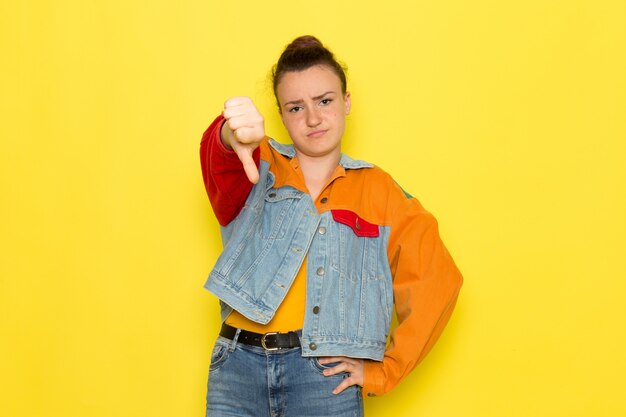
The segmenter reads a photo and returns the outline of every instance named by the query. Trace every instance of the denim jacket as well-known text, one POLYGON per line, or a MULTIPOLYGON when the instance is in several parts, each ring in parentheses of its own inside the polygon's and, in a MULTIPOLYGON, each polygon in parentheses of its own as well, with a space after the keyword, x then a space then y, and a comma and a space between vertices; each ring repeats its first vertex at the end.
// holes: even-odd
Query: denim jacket
MULTIPOLYGON (((387 257, 388 227, 369 224, 362 219, 358 229, 353 229, 348 221, 342 222, 342 214, 350 215, 350 211, 327 211, 320 214, 308 194, 289 186, 274 188, 275 175, 270 171, 268 162, 260 160, 260 180, 252 189, 242 210, 234 220, 221 228, 224 250, 210 274, 205 287, 216 295, 222 302, 222 320, 226 319, 233 308, 250 319, 264 324, 269 322, 287 293, 307 253, 307 270, 314 271, 314 277, 307 282, 306 316, 302 332, 303 356, 330 356, 339 355, 382 360, 392 315, 393 298, 392 279, 387 257)), ((347 169, 372 168, 371 164, 342 155, 340 165, 347 169)), ((295 156, 294 148, 270 140, 270 145, 281 154, 291 158, 295 156)))

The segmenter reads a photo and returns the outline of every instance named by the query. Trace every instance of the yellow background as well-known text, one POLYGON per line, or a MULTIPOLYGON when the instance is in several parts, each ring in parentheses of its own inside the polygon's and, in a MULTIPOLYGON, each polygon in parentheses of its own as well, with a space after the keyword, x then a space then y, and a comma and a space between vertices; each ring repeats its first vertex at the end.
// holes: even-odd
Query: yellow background
POLYGON ((618 0, 438 1, 400 1, 368 2, 325 0, 310 2, 114 0, 106 1, 2 1, 0 8, 0 237, 0 417, 159 417, 203 415, 209 355, 219 324, 217 300, 201 287, 221 248, 218 229, 203 188, 197 152, 201 135, 230 95, 252 95, 265 115, 268 133, 286 142, 267 82, 267 73, 285 44, 299 34, 316 34, 348 64, 353 103, 343 150, 380 165, 439 218, 443 237, 466 279, 456 311, 444 335, 429 357, 392 394, 364 401, 368 416, 625 416, 626 332, 626 2, 618 0))

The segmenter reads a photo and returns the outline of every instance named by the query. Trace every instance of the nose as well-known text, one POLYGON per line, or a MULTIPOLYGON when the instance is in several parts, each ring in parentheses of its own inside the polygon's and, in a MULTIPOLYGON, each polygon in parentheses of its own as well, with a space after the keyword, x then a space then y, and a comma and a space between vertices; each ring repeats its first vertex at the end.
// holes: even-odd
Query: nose
POLYGON ((320 124, 322 120, 318 109, 315 107, 311 107, 307 112, 306 122, 309 127, 314 127, 320 124))

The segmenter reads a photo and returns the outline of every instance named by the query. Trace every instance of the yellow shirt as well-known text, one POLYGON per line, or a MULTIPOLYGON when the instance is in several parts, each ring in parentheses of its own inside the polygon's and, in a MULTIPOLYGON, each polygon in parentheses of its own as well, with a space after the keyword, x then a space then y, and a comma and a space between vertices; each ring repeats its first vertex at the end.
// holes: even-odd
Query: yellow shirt
POLYGON ((304 322, 306 291, 306 257, 301 267, 283 301, 280 305, 271 321, 265 325, 257 323, 247 318, 235 310, 228 316, 225 322, 229 325, 235 327, 258 333, 276 332, 280 332, 284 333, 293 330, 302 329, 304 322))

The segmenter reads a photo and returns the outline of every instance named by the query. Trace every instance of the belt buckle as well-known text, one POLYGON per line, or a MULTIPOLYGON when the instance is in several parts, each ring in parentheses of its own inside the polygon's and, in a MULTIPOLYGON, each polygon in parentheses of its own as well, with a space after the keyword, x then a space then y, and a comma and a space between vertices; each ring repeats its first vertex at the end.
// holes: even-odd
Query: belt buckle
POLYGON ((261 338, 261 345, 265 350, 270 351, 274 351, 280 349, 277 347, 269 348, 266 343, 266 337, 268 336, 277 335, 280 333, 278 332, 268 332, 270 333, 265 333, 261 338))

